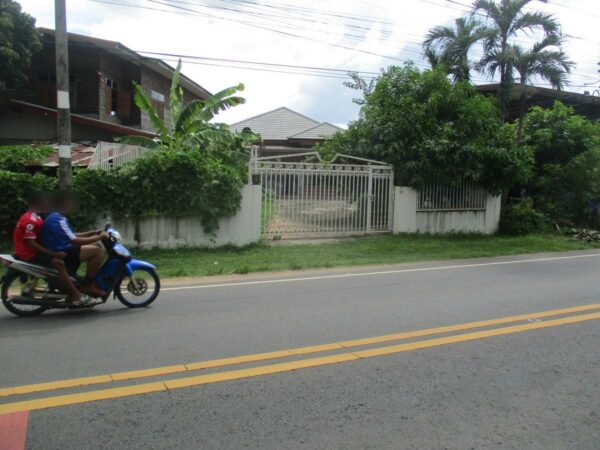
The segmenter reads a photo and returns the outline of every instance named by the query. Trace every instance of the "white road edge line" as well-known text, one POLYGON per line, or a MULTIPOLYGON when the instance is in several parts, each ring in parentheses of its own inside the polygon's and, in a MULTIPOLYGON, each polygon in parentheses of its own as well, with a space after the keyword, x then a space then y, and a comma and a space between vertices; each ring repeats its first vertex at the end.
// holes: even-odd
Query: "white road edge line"
POLYGON ((263 280, 223 283, 162 288, 161 291, 173 291, 180 290, 203 289, 255 285, 298 282, 341 278, 360 277, 406 273, 430 271, 437 271, 459 269, 484 267, 506 265, 567 260, 596 257, 600 257, 600 253, 593 253, 595 254, 577 255, 558 257, 554 257, 531 259, 512 261, 503 261, 457 265, 392 270, 368 272, 348 273, 317 276, 263 280))

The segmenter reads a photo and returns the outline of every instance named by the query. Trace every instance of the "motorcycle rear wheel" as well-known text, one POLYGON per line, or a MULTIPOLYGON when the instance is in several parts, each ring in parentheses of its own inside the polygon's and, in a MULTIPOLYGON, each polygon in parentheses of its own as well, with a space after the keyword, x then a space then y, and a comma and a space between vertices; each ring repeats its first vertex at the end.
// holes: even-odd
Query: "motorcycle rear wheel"
POLYGON ((157 297, 160 291, 160 280, 157 273, 152 269, 147 269, 143 268, 134 271, 131 277, 124 277, 115 287, 115 294, 121 303, 130 308, 141 308, 146 307, 152 303, 157 297))
MULTIPOLYGON (((3 282, 1 292, 2 302, 7 310, 16 315, 22 317, 31 317, 39 315, 48 309, 46 306, 22 305, 13 304, 10 299, 15 296, 21 296, 26 283, 32 279, 32 278, 24 274, 16 272, 13 272, 6 275, 3 282)), ((44 284, 45 289, 48 290, 47 280, 40 279, 40 282, 44 284)))

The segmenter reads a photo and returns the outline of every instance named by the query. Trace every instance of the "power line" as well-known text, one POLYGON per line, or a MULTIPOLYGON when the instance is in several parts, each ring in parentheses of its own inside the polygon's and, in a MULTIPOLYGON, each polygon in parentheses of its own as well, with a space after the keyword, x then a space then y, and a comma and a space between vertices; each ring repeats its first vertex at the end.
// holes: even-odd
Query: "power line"
MULTIPOLYGON (((168 7, 164 9, 140 5, 136 5, 114 0, 91 0, 93 1, 135 8, 146 9, 162 12, 166 12, 185 16, 194 15, 208 18, 225 20, 281 34, 296 38, 305 39, 322 44, 359 52, 394 60, 400 62, 404 62, 403 60, 393 57, 350 47, 344 45, 327 42, 296 34, 263 26, 254 22, 243 21, 202 12, 194 9, 171 4, 176 3, 191 4, 181 0, 148 0, 149 2, 168 7)), ((592 78, 588 75, 578 74, 573 74, 574 77, 581 78, 592 78)), ((403 51, 411 51, 417 53, 422 57, 422 51, 413 50, 405 47, 403 51)), ((247 12, 228 8, 233 12, 239 14, 244 14, 247 12)), ((420 46, 420 44, 408 41, 404 45, 411 44, 420 46)), ((429 67, 422 64, 415 62, 415 65, 422 67, 429 67)), ((250 0, 246 0, 246 3, 259 4, 250 0)), ((347 36, 360 39, 360 36, 352 35, 347 36)), ((304 67, 298 66, 293 69, 303 69, 304 67)), ((435 4, 430 1, 424 0, 420 0, 429 3, 435 4)), ((239 62, 234 59, 229 62, 239 62)), ((353 16, 344 16, 351 18, 353 16)), ((280 66, 285 68, 285 65, 280 66)), ((288 69, 293 67, 287 67, 288 69)))

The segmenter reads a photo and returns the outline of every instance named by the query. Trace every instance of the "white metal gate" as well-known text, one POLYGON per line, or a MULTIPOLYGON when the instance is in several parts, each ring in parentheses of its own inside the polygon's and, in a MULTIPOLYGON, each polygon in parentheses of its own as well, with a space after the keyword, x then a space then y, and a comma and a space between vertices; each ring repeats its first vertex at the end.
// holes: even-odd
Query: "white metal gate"
POLYGON ((316 152, 300 154, 259 158, 254 156, 251 163, 251 174, 258 178, 263 190, 262 209, 262 234, 264 238, 320 237, 390 232, 392 227, 393 189, 393 168, 383 163, 339 154, 331 162, 323 162, 316 152))

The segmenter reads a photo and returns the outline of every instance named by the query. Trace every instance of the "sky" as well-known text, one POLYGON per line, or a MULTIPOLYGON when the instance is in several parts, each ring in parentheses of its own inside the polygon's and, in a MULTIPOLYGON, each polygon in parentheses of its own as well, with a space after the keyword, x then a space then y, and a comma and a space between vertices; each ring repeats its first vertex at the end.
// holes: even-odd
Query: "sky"
MULTIPOLYGON (((427 31, 437 25, 447 25, 466 13, 471 0, 67 0, 68 31, 95 37, 118 41, 133 50, 200 57, 336 69, 325 76, 308 75, 315 70, 267 66, 252 66, 263 70, 247 70, 247 64, 185 58, 182 72, 212 92, 244 82, 246 103, 219 115, 218 121, 232 123, 283 106, 287 107, 320 121, 326 121, 342 126, 357 118, 359 107, 351 101, 359 94, 344 86, 345 70, 363 71, 368 78, 385 67, 411 60, 420 68, 427 68, 420 45, 427 31)), ((600 90, 600 76, 597 63, 600 59, 600 10, 597 0, 549 0, 549 2, 533 1, 528 8, 552 13, 558 19, 567 38, 565 52, 577 64, 566 90, 578 92, 600 90)), ((54 0, 19 0, 24 10, 36 18, 38 26, 54 28, 54 0)), ((492 81, 477 73, 473 81, 479 84, 492 81)), ((175 66, 177 58, 163 56, 168 63, 175 66)), ((532 43, 532 37, 522 36, 521 43, 532 43)), ((482 51, 475 49, 473 59, 482 51)))

